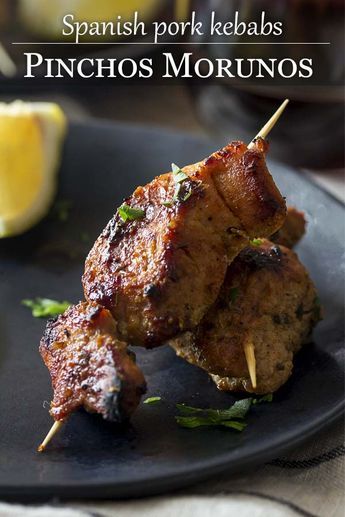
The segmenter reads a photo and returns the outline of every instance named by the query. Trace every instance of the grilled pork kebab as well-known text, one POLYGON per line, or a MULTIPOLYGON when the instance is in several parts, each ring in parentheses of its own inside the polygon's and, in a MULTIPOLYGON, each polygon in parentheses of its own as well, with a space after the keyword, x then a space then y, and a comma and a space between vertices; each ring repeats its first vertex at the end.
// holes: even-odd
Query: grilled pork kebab
MULTIPOLYGON (((220 390, 231 391, 246 391, 261 394, 275 391, 286 382, 292 372, 294 355, 308 339, 313 328, 320 318, 320 307, 315 288, 306 270, 293 251, 281 245, 264 240, 258 239, 240 253, 228 269, 225 281, 216 302, 206 314, 199 325, 192 331, 184 333, 169 342, 179 356, 208 372, 220 390), (244 351, 245 342, 252 342, 255 352, 257 386, 253 388, 244 351)), ((278 241, 289 242, 292 246, 304 233, 305 222, 303 215, 294 209, 289 209, 286 223, 277 237, 278 241)))
POLYGON ((201 320, 210 306, 215 302, 225 277, 228 266, 253 237, 271 235, 280 228, 284 221, 286 213, 285 202, 274 183, 265 163, 266 143, 259 138, 251 150, 243 142, 233 142, 199 163, 159 176, 143 187, 138 187, 113 217, 95 243, 87 258, 83 278, 84 293, 87 300, 95 302, 111 311, 117 324, 118 337, 127 343, 149 347, 157 346, 181 332, 193 329, 201 320))
POLYGON ((71 413, 81 407, 90 412, 95 412, 101 414, 105 420, 121 422, 127 419, 133 412, 139 403, 141 396, 146 390, 146 383, 142 373, 127 350, 127 345, 116 338, 115 322, 110 312, 95 303, 82 302, 68 309, 56 319, 48 322, 45 333, 40 344, 40 352, 47 367, 50 372, 54 394, 50 412, 54 420, 63 420, 71 413))
POLYGON ((199 163, 159 176, 146 186, 137 188, 134 193, 117 212, 97 240, 86 261, 83 284, 87 301, 69 309, 55 321, 49 322, 40 346, 40 352, 51 375, 54 392, 51 413, 55 420, 61 420, 78 407, 99 413, 107 420, 121 421, 131 414, 139 402, 145 386, 143 375, 128 354, 125 343, 153 347, 183 331, 195 328, 217 297, 225 278, 228 265, 253 237, 260 235, 270 235, 280 228, 285 218, 286 205, 265 165, 266 142, 259 139, 250 151, 244 143, 234 142, 199 163))

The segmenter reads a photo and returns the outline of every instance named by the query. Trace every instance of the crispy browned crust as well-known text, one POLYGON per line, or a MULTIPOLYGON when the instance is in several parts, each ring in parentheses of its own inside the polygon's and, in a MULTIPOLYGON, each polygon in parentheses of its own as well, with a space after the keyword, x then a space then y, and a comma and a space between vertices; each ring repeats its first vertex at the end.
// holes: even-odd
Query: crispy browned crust
POLYGON ((305 216, 303 212, 299 211, 295 208, 290 206, 287 210, 287 215, 284 223, 282 227, 271 237, 271 241, 289 248, 293 248, 301 239, 305 233, 306 229, 306 221, 305 216))
POLYGON ((263 236, 268 237, 283 225, 286 215, 286 206, 267 168, 265 157, 268 146, 264 140, 258 138, 255 143, 255 147, 249 150, 244 142, 234 142, 220 151, 210 156, 205 162, 209 168, 214 167, 214 180, 217 190, 224 200, 228 207, 240 220, 243 228, 247 233, 249 237, 263 236))
POLYGON ((39 351, 50 373, 54 394, 50 412, 55 420, 62 420, 79 407, 84 407, 87 411, 99 413, 105 419, 110 421, 121 422, 131 415, 139 403, 141 396, 146 390, 145 380, 142 373, 127 352, 126 344, 115 339, 115 323, 110 312, 94 303, 83 302, 69 308, 65 313, 54 320, 48 322, 45 333, 40 344, 39 351))
POLYGON ((265 144, 259 140, 256 148, 249 150, 242 142, 233 142, 202 162, 182 169, 188 176, 182 187, 192 195, 185 201, 179 201, 167 206, 174 196, 175 184, 172 173, 161 175, 144 187, 138 187, 126 202, 129 206, 145 210, 145 218, 124 223, 117 212, 97 240, 86 261, 83 282, 85 297, 108 308, 118 323, 117 330, 120 338, 132 344, 150 347, 156 346, 180 332, 195 327, 216 298, 225 277, 227 266, 248 242, 249 238, 259 235, 269 235, 281 226, 285 217, 285 204, 266 167, 264 158, 265 144))
POLYGON ((306 271, 293 251, 263 240, 261 246, 251 246, 242 251, 230 267, 218 299, 194 332, 189 332, 169 342, 179 356, 204 369, 213 377, 219 389, 233 391, 245 391, 259 393, 266 393, 275 391, 287 380, 291 373, 293 365, 293 356, 307 339, 313 327, 320 318, 320 312, 315 288, 306 271), (244 352, 245 342, 252 342, 255 350, 257 381, 257 388, 253 389, 250 379, 244 352))

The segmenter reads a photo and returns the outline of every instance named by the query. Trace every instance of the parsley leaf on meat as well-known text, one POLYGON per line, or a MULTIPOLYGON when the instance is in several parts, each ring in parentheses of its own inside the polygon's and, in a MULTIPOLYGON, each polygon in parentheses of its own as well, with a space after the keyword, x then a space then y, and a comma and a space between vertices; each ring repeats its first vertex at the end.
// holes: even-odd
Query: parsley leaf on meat
POLYGON ((141 219, 145 216, 145 211, 141 209, 131 207, 127 204, 123 203, 117 210, 122 220, 125 222, 134 220, 141 219))

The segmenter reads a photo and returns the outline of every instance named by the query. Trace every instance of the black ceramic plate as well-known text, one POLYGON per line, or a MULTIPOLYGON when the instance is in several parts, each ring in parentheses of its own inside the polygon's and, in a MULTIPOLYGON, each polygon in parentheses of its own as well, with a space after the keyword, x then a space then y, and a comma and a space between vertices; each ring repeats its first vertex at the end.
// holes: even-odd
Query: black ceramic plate
POLYGON ((315 331, 315 344, 308 347, 298 356, 293 377, 275 396, 273 403, 256 406, 249 416, 247 429, 241 433, 225 429, 209 428, 190 430, 179 428, 174 421, 175 403, 180 402, 207 407, 226 407, 236 399, 232 395, 218 392, 205 373, 183 362, 168 348, 137 352, 138 360, 147 378, 150 395, 160 395, 165 401, 157 406, 141 405, 133 418, 132 426, 125 429, 106 423, 99 417, 81 412, 74 415, 43 454, 36 453, 36 447, 52 423, 45 401, 51 398, 49 375, 39 356, 37 348, 45 321, 35 319, 21 303, 21 299, 40 296, 77 301, 82 297, 80 281, 84 258, 93 241, 121 201, 136 185, 145 183, 160 172, 168 170, 171 160, 181 165, 198 160, 213 150, 213 143, 194 137, 162 130, 101 123, 71 126, 62 164, 59 198, 73 202, 69 220, 65 223, 49 218, 22 237, 0 242, 0 389, 1 407, 0 430, 0 498, 89 497, 117 497, 138 496, 166 491, 195 482, 226 469, 233 472, 270 459, 296 445, 334 420, 343 411, 344 373, 342 345, 343 311, 343 262, 344 208, 296 172, 272 162, 271 170, 288 201, 305 210, 309 220, 308 233, 299 248, 300 256, 316 282, 325 311, 325 318, 315 331))

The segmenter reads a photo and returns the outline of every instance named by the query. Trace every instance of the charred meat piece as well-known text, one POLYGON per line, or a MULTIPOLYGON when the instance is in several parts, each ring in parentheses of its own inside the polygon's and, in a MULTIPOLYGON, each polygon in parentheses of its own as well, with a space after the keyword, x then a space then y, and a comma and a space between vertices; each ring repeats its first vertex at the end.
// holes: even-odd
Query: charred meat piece
POLYGON ((45 333, 40 344, 40 352, 51 376, 54 395, 50 410, 52 417, 56 420, 61 420, 65 418, 76 409, 83 407, 88 411, 101 414, 105 420, 121 422, 127 419, 133 412, 139 403, 141 396, 146 391, 146 384, 142 373, 129 354, 124 343, 117 340, 115 336, 115 323, 110 312, 94 303, 87 303, 83 302, 68 309, 65 313, 54 320, 48 322, 45 333))
POLYGON ((298 243, 305 233, 306 227, 306 220, 303 212, 299 211, 295 208, 290 206, 287 210, 287 215, 283 226, 271 237, 271 241, 289 248, 292 248, 298 243))
POLYGON ((169 342, 179 356, 207 371, 221 390, 263 393, 273 392, 286 382, 292 371, 294 355, 307 340, 314 326, 320 318, 320 309, 315 288, 306 271, 294 252, 282 246, 263 240, 260 246, 251 246, 242 251, 228 270, 226 278, 217 301, 208 312, 195 330, 184 334, 169 342), (243 346, 248 342, 252 342, 255 350, 257 387, 253 389, 250 379, 243 346))
POLYGON ((225 276, 228 265, 248 243, 248 239, 258 235, 267 236, 278 230, 283 223, 286 212, 285 203, 274 183, 265 163, 266 143, 259 139, 250 151, 244 143, 234 142, 199 163, 186 167, 181 171, 161 175, 145 186, 137 188, 131 197, 126 200, 126 209, 131 211, 127 218, 117 212, 95 243, 86 261, 83 282, 85 297, 109 309, 117 322, 117 330, 121 339, 131 344, 153 347, 182 331, 194 328, 217 297, 225 276))

